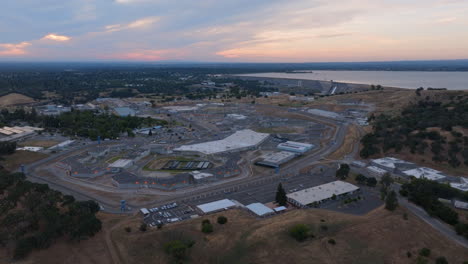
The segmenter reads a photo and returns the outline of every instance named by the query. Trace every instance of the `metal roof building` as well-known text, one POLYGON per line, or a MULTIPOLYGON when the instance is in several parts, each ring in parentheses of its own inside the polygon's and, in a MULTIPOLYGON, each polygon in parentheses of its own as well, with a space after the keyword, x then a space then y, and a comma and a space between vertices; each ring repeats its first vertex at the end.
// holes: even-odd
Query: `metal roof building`
POLYGON ((299 207, 305 207, 317 203, 317 204, 330 199, 335 195, 338 199, 341 196, 343 196, 357 192, 360 188, 354 185, 347 182, 341 181, 335 181, 329 183, 317 186, 299 191, 293 193, 287 194, 288 201, 295 205, 299 207))
POLYGON ((256 164, 270 167, 277 168, 282 164, 287 162, 296 157, 297 154, 293 152, 285 151, 281 151, 279 152, 269 153, 264 155, 260 157, 262 161, 258 161, 256 164))
POLYGON ((277 148, 281 150, 283 150, 298 153, 304 153, 312 149, 315 146, 312 144, 305 143, 290 141, 289 141, 282 143, 278 144, 277 148))
POLYGON ((268 207, 260 203, 253 203, 248 205, 247 204, 246 208, 258 216, 261 217, 273 214, 276 212, 274 211, 268 207))
POLYGON ((403 174, 417 178, 423 178, 435 181, 440 180, 446 178, 446 176, 442 174, 442 172, 430 168, 424 167, 419 167, 421 168, 410 169, 412 170, 403 171, 403 174))
POLYGON ((256 147, 265 141, 269 136, 269 134, 263 133, 259 133, 249 129, 245 129, 236 132, 230 136, 226 137, 225 139, 196 144, 188 145, 184 145, 174 149, 174 151, 185 152, 192 152, 207 155, 223 153, 232 152, 236 152, 245 150, 256 147))
POLYGON ((118 115, 123 117, 130 116, 134 116, 136 115, 136 111, 128 107, 117 107, 113 109, 117 114, 118 115))
POLYGON ((224 200, 220 200, 212 202, 199 205, 197 205, 197 207, 201 212, 205 214, 220 211, 233 207, 234 207, 238 204, 234 203, 232 200, 226 199, 222 199, 224 200))
POLYGON ((130 159, 119 159, 113 162, 113 163, 108 166, 111 168, 128 168, 132 166, 134 162, 130 159))

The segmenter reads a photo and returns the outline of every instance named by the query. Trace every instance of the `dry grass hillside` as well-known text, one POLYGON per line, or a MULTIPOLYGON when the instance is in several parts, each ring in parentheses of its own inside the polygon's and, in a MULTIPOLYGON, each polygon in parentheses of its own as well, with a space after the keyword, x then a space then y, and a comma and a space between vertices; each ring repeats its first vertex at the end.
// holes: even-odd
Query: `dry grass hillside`
POLYGON ((33 103, 34 101, 35 100, 25 95, 14 93, 13 93, 3 96, 0 97, 0 107, 15 106, 13 105, 26 104, 33 103))
MULTIPOLYGON (((432 250, 434 259, 439 256, 446 256, 450 264, 468 260, 468 251, 435 232, 432 228, 412 215, 406 221, 403 217, 403 210, 391 213, 381 208, 365 216, 354 216, 321 210, 295 210, 282 215, 262 220, 255 219, 243 211, 233 210, 223 213, 231 221, 224 225, 214 224, 214 233, 206 235, 199 230, 202 219, 210 219, 212 223, 216 223, 216 218, 219 214, 165 227, 161 230, 152 230, 143 234, 139 231, 128 233, 122 227, 113 231, 112 237, 120 251, 125 263, 171 263, 162 249, 164 242, 176 239, 192 239, 196 243, 190 251, 188 263, 352 263, 413 263, 420 248, 427 247, 432 250), (315 238, 301 243, 294 240, 288 235, 288 228, 299 223, 311 225, 315 238), (415 256, 409 259, 406 255, 409 250, 415 256), (332 238, 336 241, 336 245, 332 245, 327 242, 332 238), (320 226, 327 226, 327 231, 323 230, 320 226)), ((131 224, 132 230, 137 230, 138 221, 131 224)))

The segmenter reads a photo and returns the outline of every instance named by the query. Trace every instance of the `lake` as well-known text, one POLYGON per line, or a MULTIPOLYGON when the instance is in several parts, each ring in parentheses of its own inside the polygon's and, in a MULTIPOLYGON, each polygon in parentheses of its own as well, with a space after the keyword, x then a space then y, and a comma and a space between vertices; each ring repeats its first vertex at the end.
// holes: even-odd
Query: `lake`
POLYGON ((446 88, 450 90, 468 90, 468 72, 440 72, 418 71, 335 71, 317 70, 317 71, 301 73, 283 73, 279 72, 265 73, 243 74, 238 76, 247 76, 294 79, 334 81, 347 83, 372 84, 385 86, 415 89, 420 87, 429 88, 427 87, 438 88, 446 88))

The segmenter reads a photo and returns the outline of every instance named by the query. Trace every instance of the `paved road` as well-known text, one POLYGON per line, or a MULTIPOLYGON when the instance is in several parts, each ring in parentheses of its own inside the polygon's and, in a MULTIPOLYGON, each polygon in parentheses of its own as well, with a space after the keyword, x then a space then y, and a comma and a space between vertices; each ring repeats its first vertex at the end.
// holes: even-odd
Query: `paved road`
POLYGON ((395 184, 391 187, 398 193, 399 204, 405 207, 422 220, 427 223, 435 229, 440 233, 448 238, 453 241, 466 248, 468 248, 468 240, 461 236, 456 234, 455 230, 450 226, 442 222, 438 219, 430 216, 424 209, 414 204, 409 201, 404 197, 399 194, 399 192, 401 185, 399 184, 395 184))

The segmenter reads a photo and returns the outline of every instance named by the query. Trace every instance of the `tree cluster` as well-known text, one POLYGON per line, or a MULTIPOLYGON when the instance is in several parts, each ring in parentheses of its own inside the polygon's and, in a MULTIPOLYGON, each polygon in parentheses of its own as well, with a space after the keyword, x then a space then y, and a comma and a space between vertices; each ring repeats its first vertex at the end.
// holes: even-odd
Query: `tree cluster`
POLYGON ((468 192, 463 192, 453 188, 446 184, 443 184, 424 179, 414 179, 409 183, 405 183, 399 192, 404 196, 408 197, 409 200, 422 207, 430 215, 438 218, 448 224, 453 225, 458 233, 468 238, 468 223, 462 223, 457 212, 445 204, 438 200, 438 198, 449 199, 456 199, 468 201, 468 192))
POLYGON ((453 167, 459 167, 463 161, 464 165, 468 165, 468 137, 453 129, 458 126, 468 129, 468 98, 462 97, 457 97, 448 103, 444 103, 431 101, 420 101, 405 108, 400 115, 394 117, 383 114, 373 118, 373 132, 365 135, 361 140, 363 147, 360 153, 361 157, 366 158, 391 151, 400 152, 404 150, 408 150, 413 154, 417 154, 422 155, 428 151, 432 152, 432 160, 439 163, 447 163, 453 167), (435 128, 445 131, 450 131, 453 139, 448 141, 446 137, 442 136, 435 128))
POLYGON ((0 246, 5 247, 5 246, 14 245, 14 258, 19 259, 25 257, 34 249, 42 249, 50 247, 57 238, 65 237, 73 241, 78 241, 92 236, 101 230, 101 222, 95 215, 100 209, 99 205, 93 201, 75 201, 72 196, 62 195, 60 192, 52 190, 45 184, 32 183, 26 180, 24 175, 20 173, 14 173, 0 172, 0 246))

